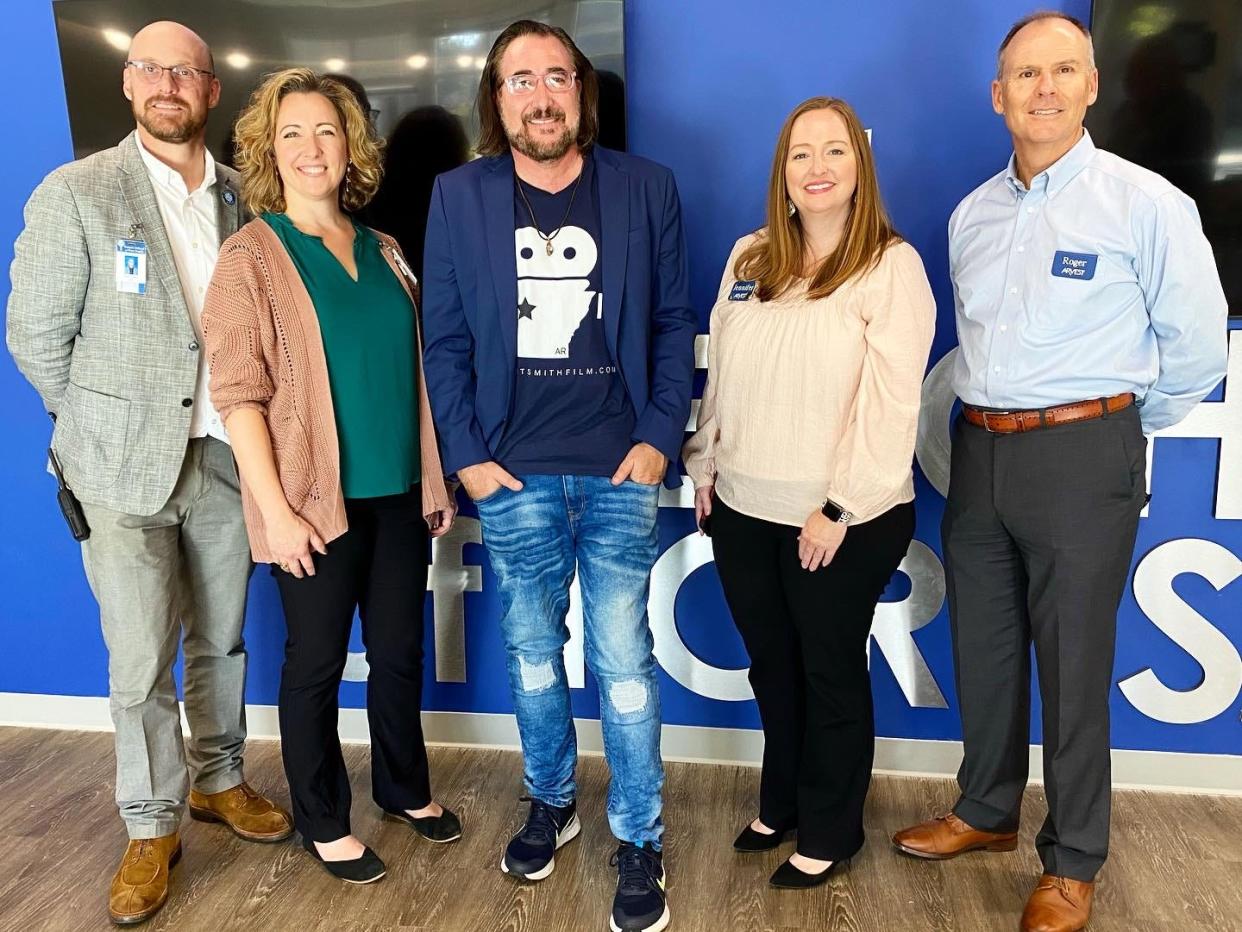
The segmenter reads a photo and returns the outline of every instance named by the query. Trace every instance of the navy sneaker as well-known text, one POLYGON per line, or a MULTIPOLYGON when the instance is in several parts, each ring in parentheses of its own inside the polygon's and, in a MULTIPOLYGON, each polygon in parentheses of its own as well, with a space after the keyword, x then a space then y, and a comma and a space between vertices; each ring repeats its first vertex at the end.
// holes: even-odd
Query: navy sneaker
POLYGON ((530 881, 542 880, 551 874, 554 868, 554 852, 579 834, 580 826, 573 801, 567 807, 556 807, 532 798, 528 815, 523 828, 510 839, 501 862, 501 869, 504 873, 530 881))
POLYGON ((666 928, 670 920, 665 891, 665 876, 662 864, 662 853, 649 846, 622 842, 609 863, 617 866, 619 878, 609 928, 614 932, 657 932, 666 928))

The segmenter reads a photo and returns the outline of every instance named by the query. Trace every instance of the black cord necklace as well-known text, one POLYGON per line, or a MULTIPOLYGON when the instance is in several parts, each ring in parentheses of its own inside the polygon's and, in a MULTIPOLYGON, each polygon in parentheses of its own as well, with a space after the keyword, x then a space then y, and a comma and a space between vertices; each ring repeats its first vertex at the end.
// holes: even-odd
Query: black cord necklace
POLYGON ((562 230, 570 215, 583 172, 581 170, 575 181, 565 213, 555 231, 550 234, 544 234, 541 230, 532 207, 525 193, 522 180, 515 176, 520 197, 527 209, 536 232, 545 243, 546 255, 550 257, 553 253, 553 247, 552 242, 562 230))

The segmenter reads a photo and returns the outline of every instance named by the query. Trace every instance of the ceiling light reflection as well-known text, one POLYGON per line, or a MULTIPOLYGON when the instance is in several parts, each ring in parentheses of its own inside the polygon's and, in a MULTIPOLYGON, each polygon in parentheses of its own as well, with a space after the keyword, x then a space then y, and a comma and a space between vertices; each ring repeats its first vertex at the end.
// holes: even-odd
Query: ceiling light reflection
POLYGON ((124 32, 113 28, 103 28, 102 35, 106 42, 115 48, 127 53, 131 43, 131 36, 124 32))

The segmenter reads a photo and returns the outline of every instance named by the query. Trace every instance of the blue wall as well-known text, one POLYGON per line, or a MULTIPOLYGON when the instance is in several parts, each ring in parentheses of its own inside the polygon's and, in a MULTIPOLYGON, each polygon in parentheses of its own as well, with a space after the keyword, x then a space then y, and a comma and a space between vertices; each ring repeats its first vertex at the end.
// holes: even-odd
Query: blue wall
MULTIPOLYGON (((809 0, 764 5, 702 0, 633 0, 626 4, 630 149, 674 168, 685 212, 695 301, 705 322, 724 260, 735 238, 759 224, 772 146, 784 114, 808 95, 831 94, 849 98, 870 128, 886 200, 899 228, 923 255, 941 309, 933 362, 953 347, 952 305, 946 270, 946 219, 958 199, 1005 164, 1008 136, 988 100, 996 44, 1012 20, 1029 10, 1020 0, 931 4, 917 0, 891 0, 873 7, 809 0)), ((1228 408, 1215 393, 1231 456, 1227 464, 1217 439, 1159 439, 1155 445, 1152 511, 1143 522, 1135 564, 1150 556, 1151 575, 1172 564, 1169 586, 1153 584, 1142 609, 1133 590, 1127 591, 1120 621, 1116 682, 1150 668, 1160 683, 1191 698, 1113 691, 1115 747, 1238 753, 1242 629, 1242 563, 1242 516, 1218 487, 1218 471, 1235 484, 1242 473, 1242 387, 1228 408), (1215 642, 1205 627, 1225 635, 1215 642)), ((106 657, 77 550, 60 522, 42 455, 50 429, 39 403, 6 355, 0 355, 0 409, 8 453, 0 463, 0 610, 8 648, 0 657, 0 691, 105 696, 106 657)), ((0 204, 0 241, 7 264, 25 198, 44 173, 72 156, 51 8, 45 0, 10 3, 0 73, 7 88, 5 125, 21 133, 6 152, 0 204)), ((959 736, 946 613, 938 600, 903 652, 873 644, 873 676, 881 735, 955 739, 959 736)), ((465 593, 465 682, 437 682, 434 642, 428 633, 428 708, 509 712, 505 672, 495 626, 496 596, 480 545, 461 546, 462 564, 482 567, 481 590, 465 593)), ((675 593, 677 637, 723 681, 746 663, 710 566, 691 572, 675 593)), ((250 702, 274 703, 284 635, 275 592, 265 567, 256 570, 246 636, 251 651, 250 702)), ((758 727, 753 702, 712 699, 702 679, 663 675, 664 718, 670 723, 758 727)), ((917 468, 919 537, 930 549, 925 578, 897 577, 887 597, 895 610, 935 591, 942 498, 917 468)), ((667 508, 661 518, 662 546, 672 547, 692 532, 692 517, 685 509, 667 508)), ((589 681, 575 696, 577 714, 596 716, 599 702, 589 681)), ((345 705, 363 704, 363 685, 347 682, 341 692, 345 705)), ((1059 8, 1086 18, 1089 0, 1060 0, 1059 8)))

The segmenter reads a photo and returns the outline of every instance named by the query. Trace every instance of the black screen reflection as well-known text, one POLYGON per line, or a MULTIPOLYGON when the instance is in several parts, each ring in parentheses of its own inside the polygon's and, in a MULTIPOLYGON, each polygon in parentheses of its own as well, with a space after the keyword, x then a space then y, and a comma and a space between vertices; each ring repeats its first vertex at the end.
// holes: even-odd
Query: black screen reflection
POLYGON ((1138 5, 1121 0, 1095 0, 1093 31, 1100 77, 1100 96, 1086 122, 1099 146, 1158 173, 1194 199, 1213 247, 1232 316, 1242 314, 1242 94, 1242 5, 1199 0, 1180 0, 1138 5))

